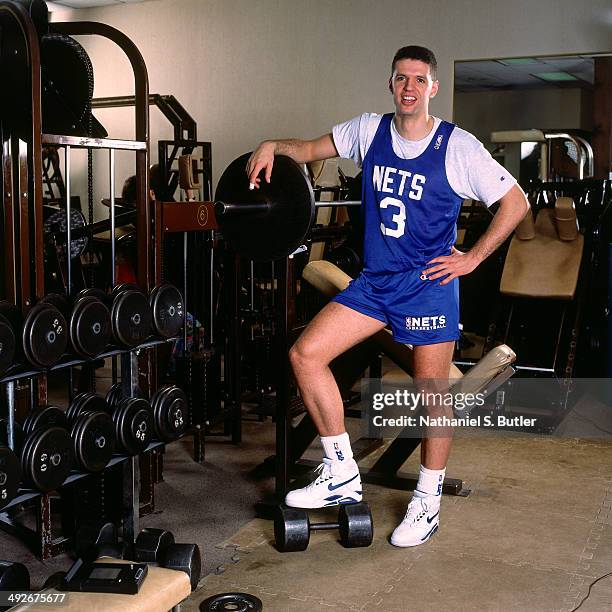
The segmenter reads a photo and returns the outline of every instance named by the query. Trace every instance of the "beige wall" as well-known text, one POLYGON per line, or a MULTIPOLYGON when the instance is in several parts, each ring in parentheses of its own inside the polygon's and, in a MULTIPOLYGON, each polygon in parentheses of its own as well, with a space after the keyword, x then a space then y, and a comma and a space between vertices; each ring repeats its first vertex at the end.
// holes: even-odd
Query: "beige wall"
MULTIPOLYGON (((111 24, 130 36, 140 48, 148 67, 151 92, 174 94, 197 120, 200 139, 212 141, 215 179, 229 162, 267 137, 313 137, 329 131, 333 124, 367 110, 381 112, 391 110, 390 97, 386 88, 390 60, 397 47, 412 43, 432 47, 439 59, 440 92, 431 108, 435 115, 452 118, 453 70, 454 60, 560 53, 600 52, 611 51, 612 11, 609 0, 593 0, 583 3, 572 0, 432 0, 428 2, 407 0, 154 0, 143 3, 70 11, 53 15, 56 20, 93 20, 111 24)), ((106 41, 91 38, 85 42, 94 63, 97 96, 118 95, 133 92, 128 62, 106 41)), ((114 137, 133 137, 131 113, 124 109, 96 113, 114 137)), ((157 112, 152 113, 152 140, 169 137, 171 132, 157 112)), ((132 171, 126 167, 118 169, 118 183, 132 171)))

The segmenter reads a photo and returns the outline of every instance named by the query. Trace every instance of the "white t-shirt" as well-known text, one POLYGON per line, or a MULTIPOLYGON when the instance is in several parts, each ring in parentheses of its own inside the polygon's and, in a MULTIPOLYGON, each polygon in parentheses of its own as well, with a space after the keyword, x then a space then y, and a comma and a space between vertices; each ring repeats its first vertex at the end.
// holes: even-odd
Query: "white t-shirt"
MULTIPOLYGON (((478 200, 489 206, 499 200, 517 181, 504 167, 500 165, 474 136, 461 128, 455 127, 449 139, 446 155, 446 173, 450 187, 461 198, 478 200)), ((366 113, 333 127, 333 139, 340 157, 351 159, 360 167, 377 131, 382 115, 371 113, 366 113)), ((395 154, 404 159, 412 159, 422 154, 429 144, 442 120, 434 116, 434 125, 430 133, 423 139, 416 141, 407 140, 398 133, 393 120, 391 123, 392 146, 395 154)))

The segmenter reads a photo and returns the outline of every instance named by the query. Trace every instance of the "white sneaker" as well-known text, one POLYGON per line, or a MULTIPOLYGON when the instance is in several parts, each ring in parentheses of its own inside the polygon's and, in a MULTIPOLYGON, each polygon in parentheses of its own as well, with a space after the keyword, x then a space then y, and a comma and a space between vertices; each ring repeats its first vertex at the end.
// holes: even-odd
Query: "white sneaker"
POLYGON ((417 497, 413 495, 408 507, 404 518, 392 534, 391 539, 392 544, 399 547, 407 547, 416 546, 425 543, 438 530, 439 524, 440 496, 429 495, 425 497, 417 497))
POLYGON ((323 462, 317 468, 319 474, 315 480, 305 487, 288 492, 285 498, 285 504, 292 507, 305 508, 318 508, 342 504, 350 504, 362 502, 362 488, 360 475, 356 462, 352 459, 340 468, 339 463, 323 457, 323 462))

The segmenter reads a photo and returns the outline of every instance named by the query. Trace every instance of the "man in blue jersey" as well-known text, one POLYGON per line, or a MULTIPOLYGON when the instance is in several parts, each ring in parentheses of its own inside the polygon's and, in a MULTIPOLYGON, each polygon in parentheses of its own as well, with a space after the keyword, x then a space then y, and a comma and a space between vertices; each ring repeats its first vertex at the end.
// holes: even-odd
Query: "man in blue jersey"
MULTIPOLYGON (((329 365, 334 358, 390 324, 395 341, 414 345, 413 378, 417 381, 447 380, 455 342, 459 337, 458 277, 470 273, 503 242, 528 211, 527 199, 513 177, 498 164, 474 136, 429 114, 429 101, 438 93, 437 64, 434 54, 424 47, 410 46, 399 49, 393 60, 389 86, 396 112, 384 115, 366 113, 334 127, 332 133, 310 141, 292 139, 262 142, 248 161, 247 172, 252 188, 258 188, 262 169, 265 181, 273 180, 274 154, 284 154, 301 163, 339 156, 352 159, 363 169, 364 267, 358 278, 319 312, 289 352, 302 398, 319 432, 325 455, 317 478, 309 486, 287 493, 287 505, 312 509, 336 503, 349 503, 362 501, 361 480, 344 425, 343 403, 329 365), (456 222, 462 201, 468 197, 490 205, 499 200, 499 208, 490 225, 471 250, 465 253, 455 250, 456 222)), ((395 546, 415 546, 425 542, 438 530, 441 492, 452 439, 449 435, 424 436, 421 446, 421 464, 418 482, 404 518, 390 538, 395 546)))

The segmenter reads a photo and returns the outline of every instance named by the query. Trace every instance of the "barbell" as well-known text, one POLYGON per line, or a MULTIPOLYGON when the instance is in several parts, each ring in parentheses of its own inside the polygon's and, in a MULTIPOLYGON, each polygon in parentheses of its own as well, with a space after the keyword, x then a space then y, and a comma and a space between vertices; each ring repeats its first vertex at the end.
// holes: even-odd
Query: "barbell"
POLYGON ((259 189, 250 190, 245 168, 251 153, 246 153, 233 161, 222 174, 215 193, 215 213, 218 225, 229 247, 244 257, 257 261, 266 261, 278 259, 291 255, 303 244, 314 223, 316 209, 320 207, 341 206, 358 206, 362 203, 357 200, 345 200, 333 202, 316 202, 310 181, 300 165, 287 156, 276 155, 270 184, 262 178, 259 189))

